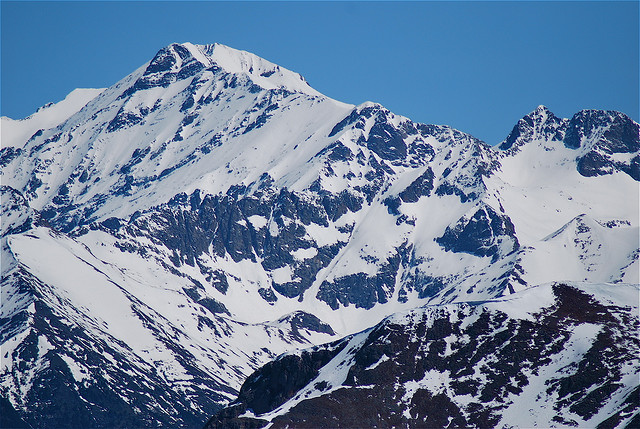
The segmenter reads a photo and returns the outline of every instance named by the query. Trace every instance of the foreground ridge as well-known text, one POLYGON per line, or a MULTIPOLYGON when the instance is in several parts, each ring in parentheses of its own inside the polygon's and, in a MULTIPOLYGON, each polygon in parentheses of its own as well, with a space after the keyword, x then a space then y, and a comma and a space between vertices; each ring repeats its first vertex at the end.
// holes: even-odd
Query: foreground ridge
POLYGON ((553 284, 540 286, 512 295, 509 299, 426 307, 394 315, 372 328, 330 344, 281 356, 248 377, 235 401, 211 419, 205 428, 240 427, 346 427, 551 427, 555 425, 601 427, 635 427, 640 423, 638 373, 638 307, 625 305, 637 298, 638 286, 584 285, 553 284))

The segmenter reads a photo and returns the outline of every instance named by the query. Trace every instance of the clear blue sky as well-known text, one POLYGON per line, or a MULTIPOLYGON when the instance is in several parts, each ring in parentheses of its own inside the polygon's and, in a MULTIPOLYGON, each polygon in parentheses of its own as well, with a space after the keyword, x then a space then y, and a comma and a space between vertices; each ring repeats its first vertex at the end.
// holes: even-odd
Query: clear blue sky
POLYGON ((331 97, 356 104, 369 100, 379 102, 394 112, 420 122, 451 125, 495 145, 505 137, 518 119, 542 103, 563 118, 588 107, 623 111, 638 121, 639 8, 637 2, 228 2, 1 2, 1 114, 14 118, 23 118, 45 103, 59 100, 76 87, 103 87, 111 85, 153 57, 160 48, 172 42, 221 43, 256 54, 302 74, 314 88, 331 97))

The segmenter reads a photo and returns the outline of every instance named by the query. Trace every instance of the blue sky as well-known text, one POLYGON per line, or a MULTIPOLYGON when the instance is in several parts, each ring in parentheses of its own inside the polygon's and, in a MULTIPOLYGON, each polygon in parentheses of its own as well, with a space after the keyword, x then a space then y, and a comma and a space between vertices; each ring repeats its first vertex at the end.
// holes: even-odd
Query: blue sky
POLYGON ((639 23, 638 2, 154 2, 11 2, 1 1, 1 114, 14 118, 23 118, 45 103, 59 100, 76 87, 103 87, 111 85, 153 57, 160 48, 173 42, 220 43, 248 51, 302 74, 314 88, 331 97, 356 104, 369 100, 379 102, 394 112, 424 123, 448 124, 495 145, 505 137, 518 119, 542 103, 564 118, 583 108, 619 109, 638 121, 639 23))

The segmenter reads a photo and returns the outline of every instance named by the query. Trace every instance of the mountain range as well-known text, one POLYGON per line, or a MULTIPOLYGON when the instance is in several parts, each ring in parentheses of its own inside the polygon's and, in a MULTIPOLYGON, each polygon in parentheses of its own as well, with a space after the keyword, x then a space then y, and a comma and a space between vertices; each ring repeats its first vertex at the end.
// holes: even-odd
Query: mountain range
POLYGON ((546 426, 636 427, 640 425, 638 324, 640 135, 638 123, 619 111, 585 110, 561 119, 542 105, 520 120, 497 147, 448 126, 416 123, 369 101, 355 107, 329 98, 310 87, 302 76, 252 54, 224 46, 183 44, 165 46, 153 59, 107 89, 77 89, 59 103, 46 105, 24 120, 2 119, 1 177, 2 223, 2 295, 0 315, 2 427, 289 427, 519 427, 546 426))

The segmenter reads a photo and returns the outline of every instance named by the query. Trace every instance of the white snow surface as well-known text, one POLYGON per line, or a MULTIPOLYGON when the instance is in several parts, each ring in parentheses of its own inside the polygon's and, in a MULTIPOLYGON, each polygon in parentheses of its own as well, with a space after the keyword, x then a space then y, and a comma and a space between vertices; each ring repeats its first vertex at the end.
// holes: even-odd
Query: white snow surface
POLYGON ((104 88, 99 89, 87 88, 80 88, 74 90, 70 93, 62 100, 56 103, 50 103, 40 108, 34 113, 26 118, 22 119, 14 119, 4 116, 0 118, 0 132, 2 144, 1 147, 18 147, 36 132, 40 129, 46 129, 55 127, 62 123, 85 106, 90 101, 104 91, 104 88))

